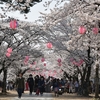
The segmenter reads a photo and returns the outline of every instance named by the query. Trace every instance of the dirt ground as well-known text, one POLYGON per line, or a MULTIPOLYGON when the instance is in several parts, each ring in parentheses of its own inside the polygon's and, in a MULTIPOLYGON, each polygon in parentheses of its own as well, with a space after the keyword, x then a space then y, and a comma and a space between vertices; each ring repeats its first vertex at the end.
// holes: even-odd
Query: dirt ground
MULTIPOLYGON (((95 96, 93 94, 89 96, 91 97, 82 97, 78 96, 75 94, 66 94, 59 96, 59 98, 57 99, 62 100, 60 99, 69 100, 100 100, 100 99, 96 99, 92 97, 95 96)), ((11 100, 12 98, 17 96, 17 92, 15 91, 7 91, 7 92, 6 96, 5 94, 1 94, 0 92, 0 100, 11 100)), ((29 92, 30 91, 25 91, 25 94, 28 94, 29 92)))
POLYGON ((12 100, 10 99, 14 97, 17 96, 17 92, 15 91, 7 91, 7 93, 5 94, 0 93, 0 100, 12 100))

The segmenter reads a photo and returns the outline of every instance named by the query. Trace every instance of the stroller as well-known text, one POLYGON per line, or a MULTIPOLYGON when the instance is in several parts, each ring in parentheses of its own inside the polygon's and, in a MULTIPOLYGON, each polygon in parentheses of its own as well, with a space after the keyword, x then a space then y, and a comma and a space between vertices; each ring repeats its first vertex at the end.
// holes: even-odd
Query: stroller
POLYGON ((65 89, 64 88, 62 85, 60 88, 59 86, 58 93, 60 95, 62 95, 63 94, 65 89))

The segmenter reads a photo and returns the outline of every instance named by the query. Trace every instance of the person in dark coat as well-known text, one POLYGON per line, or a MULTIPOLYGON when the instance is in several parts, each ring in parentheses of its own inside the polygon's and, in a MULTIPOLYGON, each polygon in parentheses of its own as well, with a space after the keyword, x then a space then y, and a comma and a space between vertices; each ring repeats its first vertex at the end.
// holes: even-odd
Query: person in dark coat
POLYGON ((37 93, 39 80, 39 76, 37 75, 35 76, 34 85, 34 93, 35 91, 37 96, 38 94, 37 93))
POLYGON ((41 76, 39 82, 39 87, 40 93, 42 96, 45 89, 45 83, 44 78, 45 77, 41 76))
POLYGON ((46 79, 45 86, 45 92, 46 92, 50 93, 51 91, 51 77, 50 76, 46 79))
POLYGON ((34 84, 34 80, 32 76, 32 74, 30 74, 28 79, 27 80, 29 88, 30 94, 31 95, 32 95, 34 84))
POLYGON ((59 84, 59 80, 58 79, 54 79, 53 82, 53 90, 55 94, 55 96, 60 96, 58 94, 59 84))
POLYGON ((24 79, 22 73, 20 73, 18 78, 16 80, 16 86, 18 94, 18 97, 21 98, 24 88, 24 79))

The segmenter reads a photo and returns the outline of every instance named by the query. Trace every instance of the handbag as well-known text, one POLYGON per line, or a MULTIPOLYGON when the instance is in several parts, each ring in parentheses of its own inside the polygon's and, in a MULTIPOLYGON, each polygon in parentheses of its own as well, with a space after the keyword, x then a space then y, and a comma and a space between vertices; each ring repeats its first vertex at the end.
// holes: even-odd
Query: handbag
POLYGON ((38 95, 39 95, 40 90, 38 88, 36 91, 37 96, 38 95))

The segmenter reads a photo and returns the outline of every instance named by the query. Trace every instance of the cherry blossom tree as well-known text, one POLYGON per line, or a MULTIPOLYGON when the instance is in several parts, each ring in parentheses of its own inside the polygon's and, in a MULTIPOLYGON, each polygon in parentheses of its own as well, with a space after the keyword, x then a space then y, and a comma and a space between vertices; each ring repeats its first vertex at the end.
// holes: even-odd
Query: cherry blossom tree
POLYGON ((28 62, 32 62, 32 60, 33 60, 43 55, 42 54, 40 51, 34 49, 37 47, 33 47, 37 44, 37 38, 39 38, 38 34, 36 37, 36 33, 40 34, 39 33, 39 31, 37 31, 36 26, 33 31, 33 33, 30 29, 31 26, 28 26, 24 24, 24 28, 23 26, 20 26, 20 22, 18 23, 20 27, 17 28, 19 29, 10 29, 9 27, 9 23, 7 23, 2 26, 1 27, 1 37, 0 46, 1 50, 0 54, 1 56, 0 61, 1 59, 0 63, 1 65, 0 72, 4 71, 3 72, 3 83, 4 81, 3 88, 3 92, 7 91, 6 90, 6 85, 7 71, 10 70, 10 71, 13 70, 12 72, 12 74, 15 69, 15 75, 18 74, 18 70, 19 72, 22 68, 22 73, 25 73, 29 68, 26 66, 27 67, 21 66, 23 64, 24 66, 24 60, 25 56, 29 55, 30 57, 30 61, 28 62), (12 52, 10 56, 6 55, 7 49, 8 48, 12 48, 12 52), (34 39, 34 44, 32 40, 34 39), (28 31, 25 31, 26 30, 28 31))
POLYGON ((4 11, 14 11, 18 10, 22 13, 28 13, 30 11, 30 7, 31 7, 40 2, 42 2, 42 0, 0 0, 1 5, 2 4, 5 4, 6 6, 7 7, 2 7, 0 8, 4 11))
POLYGON ((18 26, 16 29, 12 29, 9 27, 9 23, 8 21, 4 23, 3 22, 3 26, 1 22, 1 29, 0 33, 1 33, 0 37, 1 37, 0 43, 1 49, 0 56, 1 54, 0 63, 0 73, 3 74, 3 91, 1 92, 6 92, 6 81, 9 80, 15 80, 16 76, 20 72, 26 75, 34 72, 39 72, 36 74, 42 73, 40 74, 44 73, 44 70, 46 70, 45 75, 47 72, 49 77, 49 75, 57 77, 62 77, 63 71, 62 73, 62 68, 58 69, 60 70, 54 71, 59 67, 57 63, 57 60, 60 56, 56 53, 54 53, 55 46, 54 45, 52 49, 47 48, 47 44, 50 40, 46 31, 45 31, 40 27, 31 23, 27 23, 18 21, 18 26), (8 48, 12 48, 12 52, 10 56, 7 56, 6 53, 8 48), (41 61, 42 57, 45 57, 46 60, 47 61, 43 63, 39 61, 41 61), (26 56, 29 56, 29 60, 24 63, 24 60, 26 56), (36 65, 32 65, 35 61, 37 63, 36 65), (46 63, 47 63, 47 66, 44 66, 44 63, 46 63), (56 56, 56 60, 54 56, 54 54, 56 56), (59 72, 61 73, 59 76, 59 72), (38 69, 40 70, 37 70, 38 69), (14 77, 11 77, 12 76, 14 77))
MULTIPOLYGON (((42 72, 44 68, 45 69, 49 71, 52 70, 55 72, 55 69, 59 75, 60 71, 69 78, 74 78, 74 77, 79 79, 84 83, 86 79, 86 81, 87 87, 91 76, 91 72, 94 72, 95 69, 92 67, 96 66, 96 86, 95 97, 98 97, 98 89, 97 91, 98 85, 98 78, 99 64, 98 66, 99 58, 99 36, 100 38, 99 31, 99 27, 100 25, 98 15, 99 17, 99 2, 95 0, 89 1, 91 0, 69 0, 69 3, 68 1, 61 7, 60 8, 56 7, 48 14, 41 13, 42 15, 40 18, 39 22, 41 21, 42 25, 38 24, 34 25, 28 22, 29 26, 28 25, 21 22, 20 27, 16 30, 10 30, 7 28, 1 28, 2 34, 3 34, 1 40, 1 45, 4 50, 2 50, 1 55, 3 57, 1 62, 4 62, 0 65, 13 66, 19 66, 18 64, 20 61, 20 67, 22 68, 21 63, 22 65, 22 61, 26 55, 27 51, 27 55, 31 55, 30 58, 31 58, 29 61, 31 64, 33 60, 39 62, 35 67, 30 68, 31 71, 35 71, 39 69, 38 72, 42 72), (4 51, 6 51, 7 47, 11 47, 11 45, 13 49, 13 53, 10 58, 8 58, 4 57, 4 51), (37 57, 32 56, 32 50, 35 48, 37 50, 42 52, 42 55, 40 52, 41 55, 37 57), (58 70, 57 60, 53 60, 56 58, 57 59, 60 57, 62 59, 60 70, 58 70), (44 46, 49 42, 53 44, 53 48, 52 49, 48 49, 44 46), (40 60, 41 58, 42 57, 46 58, 45 62, 47 66, 44 67, 43 63, 41 64, 40 60), (81 26, 85 28, 85 32, 80 32, 79 29, 81 26), (38 66, 42 66, 40 67, 38 68, 38 66), (14 58, 17 57, 16 59, 14 58)), ((83 90, 86 91, 82 94, 87 96, 89 94, 88 89, 89 88, 87 88, 83 90)), ((48 2, 47 1, 46 6, 47 8, 51 3, 52 2, 48 2)), ((23 72, 25 72, 27 67, 29 70, 29 67, 25 66, 25 68, 23 72)))
MULTIPOLYGON (((53 9, 50 14, 46 14, 40 13, 44 16, 41 16, 42 19, 41 20, 45 28, 43 29, 48 30, 50 30, 54 35, 58 33, 62 34, 67 37, 66 38, 67 41, 60 41, 61 37, 56 39, 61 42, 64 47, 65 45, 67 51, 70 53, 70 57, 75 59, 77 61, 81 59, 85 60, 84 61, 85 66, 83 69, 82 73, 81 72, 83 82, 86 80, 87 84, 89 83, 90 75, 91 77, 92 66, 96 66, 99 65, 95 63, 99 62, 99 25, 100 27, 99 23, 100 23, 98 18, 99 14, 99 1, 95 0, 92 1, 88 0, 70 0, 69 2, 64 5, 61 9, 53 9), (79 33, 79 28, 80 26, 84 26, 86 30, 83 34, 79 33), (94 29, 97 29, 97 31, 94 32, 94 29), (55 26, 57 30, 55 32, 55 26), (83 73, 83 76, 82 74, 83 73)), ((97 91, 98 85, 98 81, 96 81, 96 91, 95 97, 98 97, 98 89, 97 91)), ((97 79, 98 73, 98 67, 96 67, 96 80, 99 80, 97 79)), ((88 92, 85 88, 85 92, 86 91, 84 95, 88 95, 88 92)), ((61 48, 59 49, 60 50, 61 50, 61 48)), ((64 51, 64 48, 62 48, 63 49, 64 51)), ((72 69, 71 71, 73 72, 72 69)))

